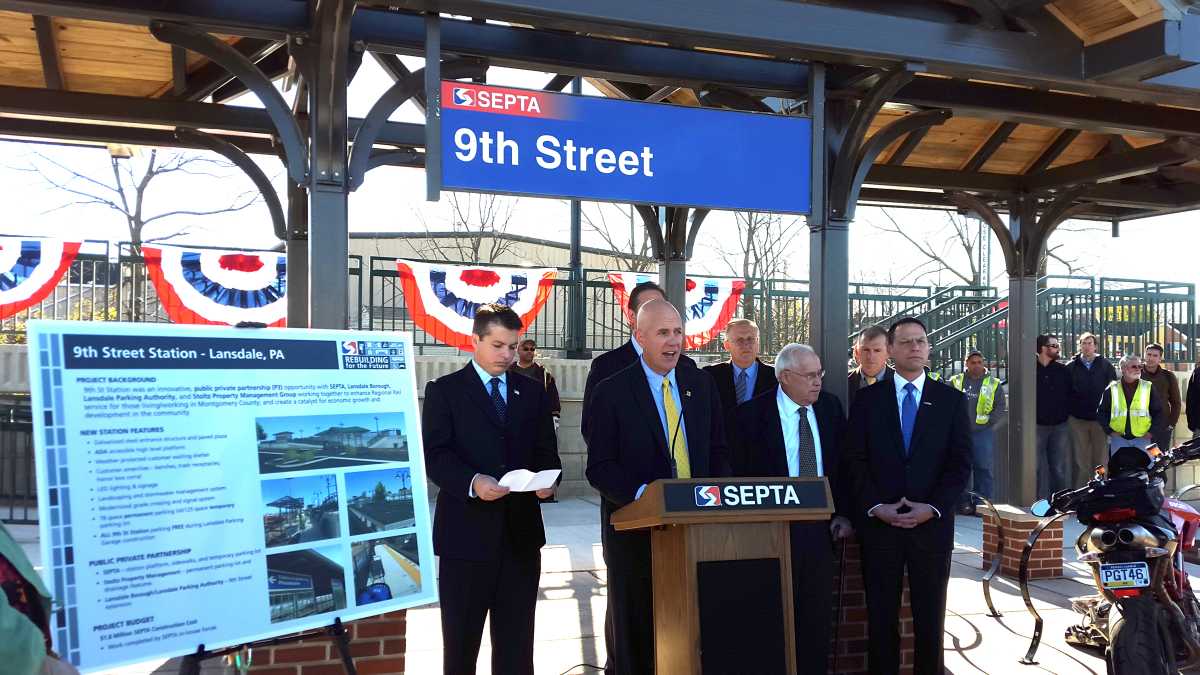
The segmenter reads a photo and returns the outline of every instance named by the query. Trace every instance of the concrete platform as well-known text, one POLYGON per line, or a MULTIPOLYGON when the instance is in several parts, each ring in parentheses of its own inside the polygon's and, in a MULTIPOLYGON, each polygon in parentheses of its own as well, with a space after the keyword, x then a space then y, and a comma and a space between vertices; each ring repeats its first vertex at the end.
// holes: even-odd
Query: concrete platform
MULTIPOLYGON (((1036 666, 1023 666, 1018 661, 1028 647, 1034 621, 1025 608, 1016 582, 999 578, 993 585, 993 599, 1002 617, 989 617, 979 581, 984 573, 981 568, 982 522, 979 518, 958 517, 944 642, 946 671, 957 675, 973 673, 1008 674, 1016 673, 1103 674, 1106 669, 1101 655, 1067 646, 1062 637, 1064 629, 1078 619, 1070 607, 1070 598, 1093 593, 1087 566, 1076 562, 1072 544, 1081 527, 1076 523, 1067 521, 1064 534, 1065 578, 1032 582, 1032 597, 1046 624, 1036 666)), ((548 542, 543 551, 543 569, 536 621, 536 672, 540 675, 579 675, 596 672, 585 665, 604 665, 603 619, 605 608, 606 575, 599 540, 599 503, 595 497, 581 497, 543 506, 548 542)), ((409 610, 407 640, 407 672, 423 675, 440 672, 442 643, 436 604, 409 610)), ((14 526, 10 528, 36 563, 39 559, 36 527, 14 526)), ((173 662, 155 662, 113 671, 118 675, 178 672, 173 662)), ((490 673, 490 641, 485 629, 478 673, 490 673)), ((1200 588, 1200 568, 1188 566, 1194 583, 1200 588)), ((227 673, 215 664, 206 664, 205 674, 227 673)))

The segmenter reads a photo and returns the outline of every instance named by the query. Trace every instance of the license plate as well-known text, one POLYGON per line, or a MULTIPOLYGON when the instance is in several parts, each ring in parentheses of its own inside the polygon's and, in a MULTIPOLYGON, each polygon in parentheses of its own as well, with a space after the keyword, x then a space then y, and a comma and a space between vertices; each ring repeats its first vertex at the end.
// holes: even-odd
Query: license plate
POLYGON ((1107 589, 1116 589, 1148 587, 1150 583, 1150 576, 1148 563, 1144 562, 1100 564, 1100 576, 1103 587, 1107 589))

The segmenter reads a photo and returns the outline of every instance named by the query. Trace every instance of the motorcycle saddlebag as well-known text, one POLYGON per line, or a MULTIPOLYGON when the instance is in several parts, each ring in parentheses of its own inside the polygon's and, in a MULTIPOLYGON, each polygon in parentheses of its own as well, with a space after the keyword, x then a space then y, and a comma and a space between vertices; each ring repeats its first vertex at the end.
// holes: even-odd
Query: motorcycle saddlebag
POLYGON ((1116 476, 1105 481, 1093 489, 1079 504, 1076 510, 1078 518, 1084 524, 1093 525, 1096 514, 1115 509, 1133 509, 1138 517, 1152 516, 1160 511, 1165 498, 1163 481, 1159 479, 1150 480, 1143 472, 1139 474, 1116 476))

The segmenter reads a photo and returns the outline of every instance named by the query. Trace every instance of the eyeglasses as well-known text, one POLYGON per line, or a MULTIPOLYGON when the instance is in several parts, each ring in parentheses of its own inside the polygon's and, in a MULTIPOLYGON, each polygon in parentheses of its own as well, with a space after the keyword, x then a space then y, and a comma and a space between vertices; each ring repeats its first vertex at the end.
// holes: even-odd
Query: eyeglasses
POLYGON ((798 377, 811 381, 824 379, 825 371, 823 370, 817 372, 803 373, 788 369, 783 372, 788 372, 792 373, 798 377))
POLYGON ((730 343, 740 346, 750 346, 758 343, 759 338, 755 336, 745 337, 734 339, 730 339, 730 343))
POLYGON ((1128 365, 1124 367, 1131 370, 1141 370, 1143 369, 1143 365, 1128 365))

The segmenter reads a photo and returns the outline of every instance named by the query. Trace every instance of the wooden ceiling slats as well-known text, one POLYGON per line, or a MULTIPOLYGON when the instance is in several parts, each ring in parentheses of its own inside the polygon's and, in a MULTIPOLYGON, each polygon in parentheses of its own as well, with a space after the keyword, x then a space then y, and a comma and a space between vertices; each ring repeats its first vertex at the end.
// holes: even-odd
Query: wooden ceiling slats
POLYGON ((1058 129, 1022 124, 1016 128, 1006 141, 981 168, 982 172, 1012 174, 1023 173, 1026 167, 1034 161, 1058 135, 1058 129))

